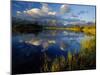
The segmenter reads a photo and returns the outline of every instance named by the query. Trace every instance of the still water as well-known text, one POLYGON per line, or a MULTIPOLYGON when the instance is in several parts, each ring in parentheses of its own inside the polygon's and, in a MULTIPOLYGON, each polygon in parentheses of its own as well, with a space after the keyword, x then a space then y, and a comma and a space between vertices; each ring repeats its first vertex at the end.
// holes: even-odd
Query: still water
POLYGON ((23 34, 15 35, 12 37, 12 41, 13 45, 12 44, 14 57, 16 53, 19 53, 20 56, 20 52, 22 56, 23 54, 27 56, 31 56, 29 55, 33 52, 42 52, 49 51, 47 52, 51 53, 51 55, 56 56, 62 55, 66 55, 66 54, 69 50, 71 53, 75 53, 73 52, 78 53, 80 50, 81 46, 81 42, 84 40, 88 40, 94 38, 94 36, 87 35, 81 32, 77 32, 79 33, 75 32, 66 31, 56 30, 45 30, 41 32, 40 32, 37 34, 23 34))

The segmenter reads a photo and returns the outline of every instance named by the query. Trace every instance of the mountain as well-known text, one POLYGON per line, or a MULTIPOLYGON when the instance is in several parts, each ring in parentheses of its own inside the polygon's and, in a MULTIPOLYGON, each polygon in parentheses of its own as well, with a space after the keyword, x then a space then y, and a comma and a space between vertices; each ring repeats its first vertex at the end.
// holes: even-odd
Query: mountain
POLYGON ((32 23, 32 24, 36 22, 40 25, 51 26, 62 26, 67 25, 65 26, 70 25, 77 25, 75 24, 80 25, 86 24, 86 22, 82 20, 74 18, 66 18, 66 19, 54 16, 41 16, 43 17, 35 18, 31 18, 33 17, 29 18, 17 17, 12 17, 12 22, 16 24, 16 23, 19 24, 19 23, 23 24, 27 24, 32 23))

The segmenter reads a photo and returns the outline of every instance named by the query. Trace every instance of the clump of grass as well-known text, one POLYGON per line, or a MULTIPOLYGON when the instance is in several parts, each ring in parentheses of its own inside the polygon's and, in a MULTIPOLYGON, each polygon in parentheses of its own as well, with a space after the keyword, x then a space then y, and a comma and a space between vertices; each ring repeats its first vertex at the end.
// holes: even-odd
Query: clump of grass
POLYGON ((79 53, 77 55, 76 51, 75 53, 72 53, 69 51, 66 57, 62 56, 57 57, 53 59, 50 61, 48 61, 49 57, 45 54, 44 60, 46 61, 43 63, 42 70, 43 68, 42 72, 52 72, 63 71, 78 70, 93 69, 97 68, 96 67, 96 51, 95 46, 96 48, 95 41, 95 37, 94 39, 83 41, 81 43, 81 49, 79 53))

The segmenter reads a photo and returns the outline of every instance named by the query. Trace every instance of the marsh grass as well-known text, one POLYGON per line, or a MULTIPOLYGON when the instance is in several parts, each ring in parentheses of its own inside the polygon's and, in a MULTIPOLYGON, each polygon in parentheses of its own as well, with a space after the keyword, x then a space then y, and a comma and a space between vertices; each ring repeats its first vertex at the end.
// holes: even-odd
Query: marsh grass
POLYGON ((44 58, 45 63, 44 61, 43 66, 41 66, 42 68, 41 72, 51 72, 64 71, 79 70, 80 70, 95 69, 96 67, 96 46, 95 41, 96 41, 94 37, 93 39, 89 40, 85 40, 81 41, 81 48, 79 53, 73 52, 75 53, 71 53, 69 50, 67 56, 65 57, 63 56, 57 57, 50 61, 48 61, 49 58, 45 53, 44 58))

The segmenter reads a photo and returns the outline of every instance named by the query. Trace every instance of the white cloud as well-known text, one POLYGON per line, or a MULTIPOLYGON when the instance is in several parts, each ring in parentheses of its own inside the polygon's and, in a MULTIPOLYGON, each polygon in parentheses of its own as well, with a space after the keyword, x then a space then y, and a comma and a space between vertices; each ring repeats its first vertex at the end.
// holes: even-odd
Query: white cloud
POLYGON ((48 15, 56 15, 56 12, 48 12, 48 15))
POLYGON ((62 5, 61 4, 60 10, 61 14, 66 14, 64 13, 69 12, 69 5, 64 5, 66 4, 62 5))
POLYGON ((28 10, 28 9, 21 12, 22 11, 17 11, 18 16, 22 16, 20 17, 24 16, 25 18, 25 16, 35 18, 43 16, 47 16, 54 15, 52 16, 56 15, 56 12, 48 10, 51 9, 47 6, 49 5, 45 3, 42 3, 42 7, 40 8, 33 8, 28 10))
POLYGON ((17 15, 22 13, 19 11, 15 12, 17 13, 17 15))
POLYGON ((49 9, 48 4, 44 3, 42 3, 42 6, 41 11, 45 12, 45 13, 49 12, 49 9))
POLYGON ((25 13, 32 16, 35 14, 36 15, 41 15, 41 10, 37 8, 32 8, 34 9, 31 9, 23 12, 25 13))
POLYGON ((27 13, 27 11, 23 11, 23 13, 27 13))

